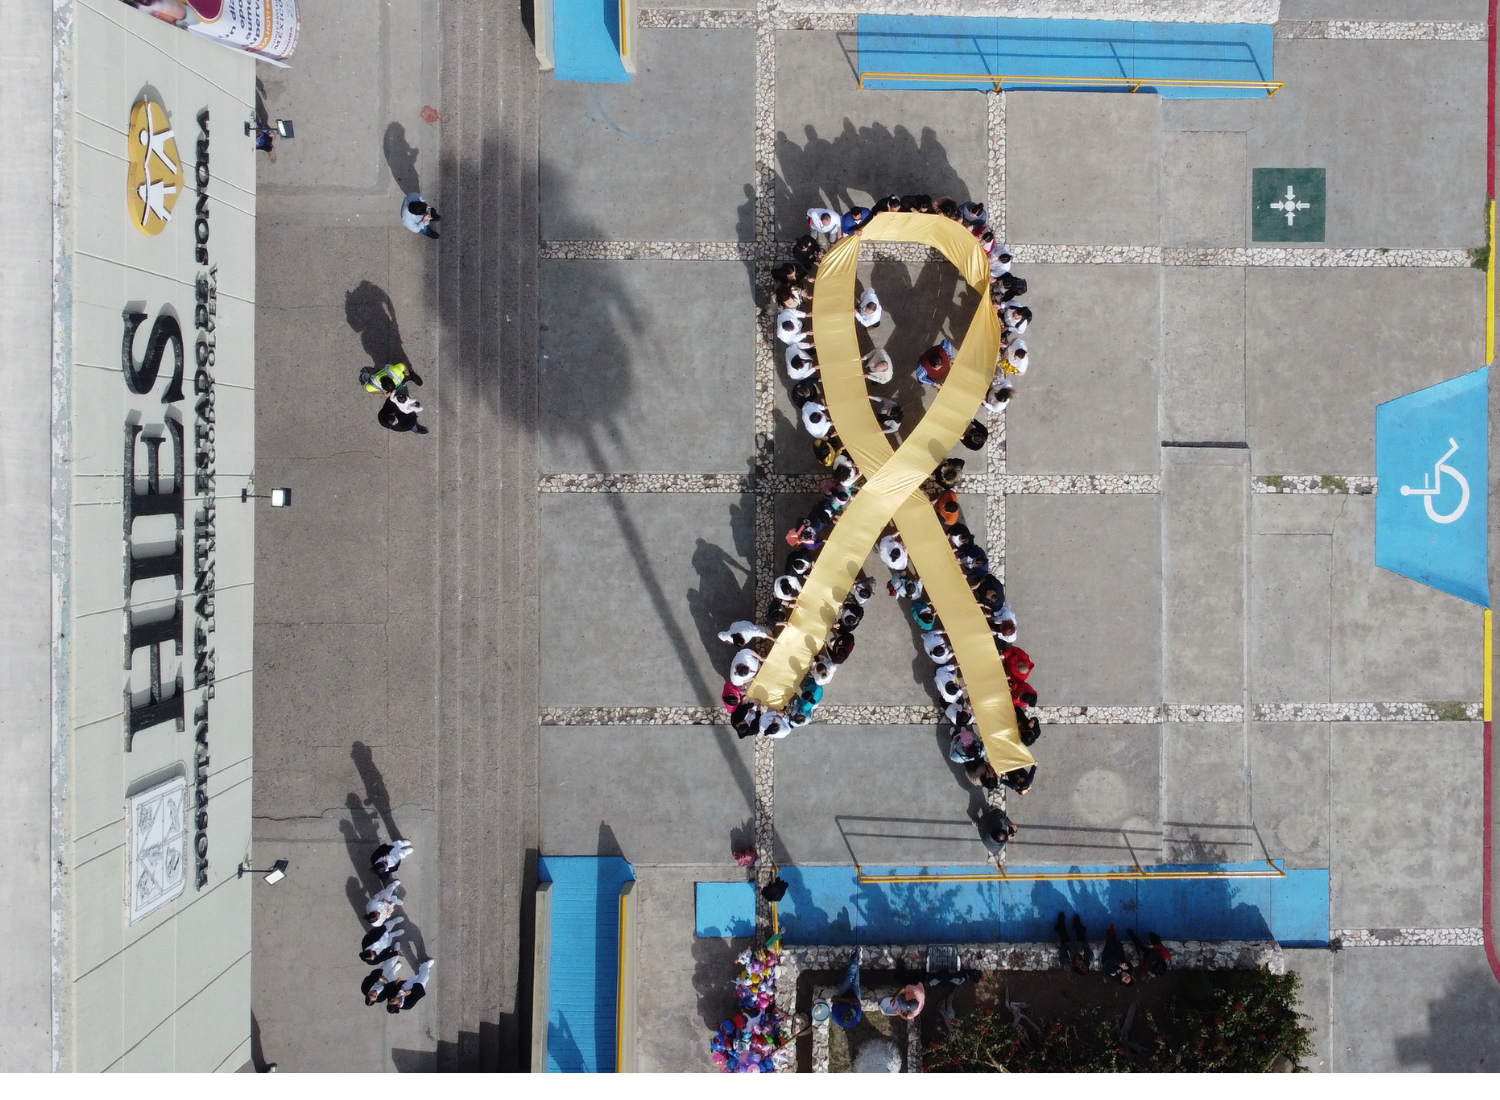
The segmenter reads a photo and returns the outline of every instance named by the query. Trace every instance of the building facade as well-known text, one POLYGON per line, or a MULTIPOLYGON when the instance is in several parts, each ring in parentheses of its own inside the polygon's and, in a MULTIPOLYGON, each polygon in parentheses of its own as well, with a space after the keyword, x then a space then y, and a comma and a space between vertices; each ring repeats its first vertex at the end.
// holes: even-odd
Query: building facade
POLYGON ((5 511, 0 550, 10 605, 1 624, 0 721, 17 796, 0 813, 0 855, 9 884, 4 909, 18 979, 16 1013, 0 1034, 0 1070, 238 1070, 250 1060, 250 892, 260 877, 236 873, 250 852, 252 767, 255 153, 244 126, 254 110, 255 60, 112 0, 42 4, 4 0, 10 36, 0 55, 0 95, 21 122, 15 152, 0 171, 15 209, 0 231, 0 331, 16 421, 0 445, 5 511))

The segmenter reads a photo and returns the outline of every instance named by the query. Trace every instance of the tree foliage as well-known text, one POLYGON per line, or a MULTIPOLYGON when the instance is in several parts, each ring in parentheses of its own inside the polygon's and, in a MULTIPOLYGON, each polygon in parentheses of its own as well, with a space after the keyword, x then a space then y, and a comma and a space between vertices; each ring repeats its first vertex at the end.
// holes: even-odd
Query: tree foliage
POLYGON ((1175 997, 1162 1012, 1138 1015, 1128 1036, 1121 1036, 1121 1020, 1096 1008, 1086 1008, 1062 1018, 1040 1022, 1038 1031, 1022 1033, 1012 1022, 1003 1004, 960 1018, 944 1039, 928 1045, 923 1058, 927 1072, 1267 1072, 1282 1055, 1297 1069, 1311 1050, 1311 1035, 1296 1007, 1300 980, 1294 972, 1279 977, 1263 970, 1247 972, 1201 972, 1207 980, 1198 994, 1175 997))

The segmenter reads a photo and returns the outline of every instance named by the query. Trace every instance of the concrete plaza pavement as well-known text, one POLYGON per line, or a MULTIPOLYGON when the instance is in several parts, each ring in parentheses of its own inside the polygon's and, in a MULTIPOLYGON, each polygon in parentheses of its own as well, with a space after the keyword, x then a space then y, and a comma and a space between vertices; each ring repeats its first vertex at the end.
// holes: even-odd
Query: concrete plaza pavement
MULTIPOLYGON (((1483 44, 1463 41, 1278 40, 1278 97, 1230 104, 1060 93, 859 93, 836 31, 764 25, 640 27, 640 71, 629 85, 571 85, 535 73, 524 32, 459 4, 436 26, 399 1, 370 19, 309 23, 298 68, 266 85, 272 113, 298 113, 298 137, 261 176, 261 361, 265 398, 260 413, 260 485, 293 484, 297 506, 259 517, 257 859, 293 853, 295 874, 257 900, 256 1006, 263 1056, 287 1069, 521 1066, 525 1041, 530 855, 623 854, 640 879, 640 1068, 707 1071, 707 1031, 726 1013, 736 942, 693 937, 693 882, 744 878, 730 854, 755 836, 757 748, 712 723, 728 650, 716 637, 774 576, 755 518, 768 509, 779 540, 816 473, 781 380, 757 368, 756 282, 812 206, 919 190, 987 200, 1031 285, 1033 367, 985 453, 967 457, 964 511, 1004 574, 1044 709, 1037 788, 1012 804, 1015 864, 1248 858, 1252 831, 1288 866, 1330 869, 1332 928, 1404 945, 1287 953, 1302 976, 1321 1069, 1486 1069, 1500 1056, 1500 998, 1480 947, 1481 623, 1477 609, 1374 568, 1372 496, 1338 490, 1374 473, 1374 405, 1482 365, 1484 282, 1462 253, 1483 239, 1483 44), (418 840, 411 910, 439 964, 433 996, 410 1020, 358 1014, 354 911, 362 852, 396 828, 418 840), (1246 248, 1250 170, 1307 164, 1329 169, 1328 249, 1433 249, 1411 267, 1210 260, 1165 263, 1129 249, 1246 248), (354 374, 400 350, 424 374, 429 438, 382 434, 354 374), (396 227, 394 206, 412 173, 445 214, 437 244, 396 227), (347 964, 305 1012, 280 1008, 307 988, 300 965, 348 940, 347 964), (339 86, 337 58, 381 58, 380 96, 358 98, 339 86), (1327 477, 1326 492, 1274 493, 1277 478, 1327 477), (334 107, 339 141, 298 143, 334 107), (1419 946, 1456 929, 1464 946, 1419 946)), ((775 746, 774 857, 790 863, 978 863, 973 794, 942 755, 927 662, 898 606, 881 593, 828 697, 827 718, 775 746), (897 707, 879 724, 839 708, 897 707)), ((942 264, 882 260, 861 265, 892 316, 874 338, 906 361, 972 309, 942 264)), ((1391 3, 1373 15, 1288 0, 1283 18, 1481 19, 1456 1, 1449 16, 1391 3)))

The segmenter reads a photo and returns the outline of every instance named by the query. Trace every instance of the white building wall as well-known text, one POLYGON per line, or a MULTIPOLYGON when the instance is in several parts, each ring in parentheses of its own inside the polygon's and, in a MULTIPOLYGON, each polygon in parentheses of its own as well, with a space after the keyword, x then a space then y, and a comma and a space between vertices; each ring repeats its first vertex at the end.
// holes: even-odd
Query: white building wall
MULTIPOLYGON (((73 1070, 236 1070, 248 1060, 250 1021, 250 891, 259 878, 235 876, 250 847, 254 500, 240 501, 252 473, 254 416, 255 154, 242 128, 253 108, 255 61, 109 0, 75 0, 62 72, 67 99, 58 103, 65 174, 58 326, 70 413, 55 456, 65 471, 64 643, 53 650, 61 676, 65 736, 55 757, 61 780, 63 880, 59 906, 58 1065, 73 1070), (141 422, 144 436, 161 433, 161 490, 170 492, 173 462, 168 416, 182 424, 186 483, 183 575, 126 582, 125 437, 127 422, 141 422), (128 893, 136 881, 126 798, 174 774, 187 778, 183 892, 131 923, 128 893), (156 237, 136 231, 126 204, 130 110, 143 91, 161 104, 172 125, 184 183, 167 227, 156 237), (212 492, 202 492, 195 476, 200 394, 195 391, 198 284, 207 267, 196 254, 194 165, 203 108, 208 108, 208 263, 216 268, 212 492), (150 681, 148 648, 137 648, 126 672, 125 623, 169 613, 179 597, 183 606, 182 655, 171 642, 158 647, 164 694, 180 673, 185 685, 183 729, 170 719, 127 737, 127 710, 142 705, 150 681), (174 363, 170 349, 148 394, 131 393, 121 362, 126 310, 147 315, 132 343, 140 362, 158 315, 177 316, 186 355, 182 398, 162 403, 174 363), (208 865, 202 886, 197 883, 194 791, 199 771, 195 715, 207 701, 206 827, 208 865), (214 501, 213 607, 199 606, 194 551, 209 544, 195 528, 210 495, 214 501), (196 682, 195 633, 200 626, 212 655, 211 687, 196 682)), ((131 530, 137 556, 169 547, 175 535, 172 515, 137 517, 131 530)), ((147 447, 136 444, 137 493, 145 489, 147 447)))
POLYGON ((5 108, 6 149, 0 160, 0 193, 19 215, 0 219, 0 375, 6 390, 6 425, 0 436, 0 588, 6 595, 0 603, 0 745, 4 746, 7 796, 0 803, 0 863, 5 885, 0 895, 0 925, 6 929, 8 994, 5 1026, 0 1029, 0 1072, 45 1071, 51 1067, 53 1051, 52 747, 51 688, 53 622, 52 517, 52 290, 53 248, 52 5, 25 0, 0 0, 0 102, 5 108))

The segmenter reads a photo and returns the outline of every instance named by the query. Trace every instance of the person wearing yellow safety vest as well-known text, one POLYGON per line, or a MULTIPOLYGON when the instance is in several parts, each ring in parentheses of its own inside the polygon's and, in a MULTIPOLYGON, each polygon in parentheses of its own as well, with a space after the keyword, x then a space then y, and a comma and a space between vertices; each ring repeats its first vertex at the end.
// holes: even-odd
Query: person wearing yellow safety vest
POLYGON ((385 365, 378 370, 368 367, 361 371, 361 380, 368 392, 385 394, 387 399, 376 417, 382 426, 394 431, 427 434, 428 429, 418 423, 417 414, 422 411, 422 405, 409 393, 408 383, 422 384, 420 377, 403 363, 385 365))

